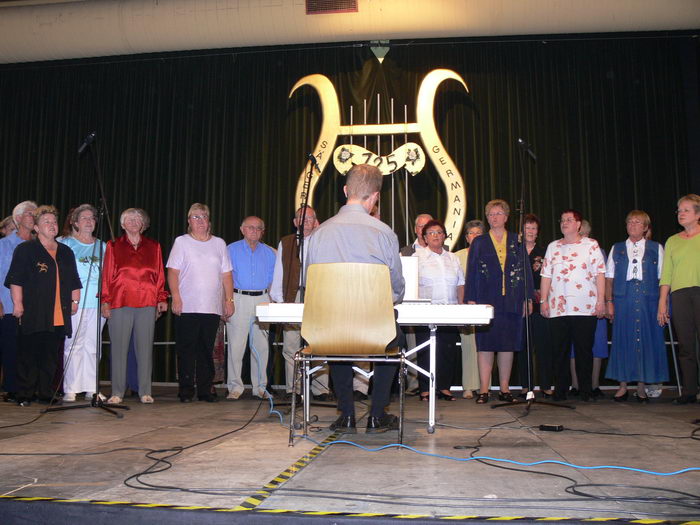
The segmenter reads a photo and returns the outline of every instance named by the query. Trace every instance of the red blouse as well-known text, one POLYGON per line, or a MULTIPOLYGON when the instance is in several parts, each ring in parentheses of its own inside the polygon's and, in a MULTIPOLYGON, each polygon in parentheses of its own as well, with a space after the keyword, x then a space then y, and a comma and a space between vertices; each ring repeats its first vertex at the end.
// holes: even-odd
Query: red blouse
POLYGON ((113 241, 108 242, 104 259, 101 302, 109 304, 111 308, 130 307, 138 308, 155 306, 160 302, 166 301, 169 295, 165 288, 165 278, 161 247, 157 241, 142 236, 138 248, 134 248, 129 242, 126 234, 113 241))

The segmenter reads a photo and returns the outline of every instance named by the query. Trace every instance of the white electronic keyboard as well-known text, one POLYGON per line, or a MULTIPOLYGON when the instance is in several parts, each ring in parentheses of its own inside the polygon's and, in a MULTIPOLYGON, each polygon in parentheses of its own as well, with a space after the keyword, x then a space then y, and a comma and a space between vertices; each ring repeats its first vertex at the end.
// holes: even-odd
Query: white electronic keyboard
MULTIPOLYGON (((493 307, 489 305, 468 305, 464 304, 450 305, 431 304, 424 302, 406 302, 394 306, 398 313, 397 322, 401 325, 413 326, 440 325, 458 326, 465 325, 488 325, 493 317, 493 307)), ((302 321, 304 305, 300 303, 265 303, 257 306, 256 313, 260 322, 275 323, 300 324, 302 321)))
MULTIPOLYGON (((406 364, 429 378, 429 402, 428 433, 433 433, 435 428, 435 367, 436 355, 435 346, 437 326, 451 326, 484 325, 489 324, 493 316, 493 307, 489 305, 446 305, 432 304, 425 302, 406 302, 394 306, 398 313, 397 321, 400 325, 409 326, 430 326, 430 339, 405 354, 410 356, 428 346, 430 355, 430 369, 426 371, 408 360, 406 364)), ((303 316, 304 305, 300 303, 266 303, 256 306, 256 314, 259 321, 268 323, 301 324, 303 316)))

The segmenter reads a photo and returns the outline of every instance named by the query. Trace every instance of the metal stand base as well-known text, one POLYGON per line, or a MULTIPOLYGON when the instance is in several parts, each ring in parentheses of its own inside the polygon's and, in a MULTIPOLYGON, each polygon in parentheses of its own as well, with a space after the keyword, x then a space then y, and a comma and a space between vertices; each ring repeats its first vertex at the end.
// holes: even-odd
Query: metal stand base
MULTIPOLYGON (((567 404, 554 402, 542 401, 537 401, 533 391, 528 391, 525 406, 525 415, 529 414, 531 408, 534 404, 561 408, 570 409, 574 410, 577 407, 567 404)), ((514 407, 519 405, 523 405, 523 403, 515 402, 517 403, 509 403, 498 403, 491 406, 492 410, 493 409, 504 407, 514 407)))
POLYGON ((59 406, 47 408, 41 412, 45 413, 86 408, 99 408, 113 415, 118 418, 123 418, 123 414, 115 411, 114 409, 126 410, 130 410, 129 406, 118 404, 110 404, 105 402, 99 394, 94 394, 90 403, 86 403, 67 406, 59 406))

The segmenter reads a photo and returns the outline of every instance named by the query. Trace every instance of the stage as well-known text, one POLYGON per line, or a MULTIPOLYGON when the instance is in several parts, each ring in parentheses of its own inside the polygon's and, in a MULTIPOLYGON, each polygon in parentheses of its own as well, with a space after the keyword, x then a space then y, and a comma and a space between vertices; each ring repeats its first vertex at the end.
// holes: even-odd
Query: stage
MULTIPOLYGON (((526 417, 522 404, 495 409, 472 400, 438 401, 436 433, 426 432, 427 406, 415 397, 407 398, 404 450, 394 447, 370 451, 396 442, 396 432, 365 435, 365 420, 359 421, 357 435, 332 435, 326 426, 336 417, 334 408, 312 409, 320 421, 311 434, 316 443, 299 438, 294 447, 288 447, 288 412, 270 413, 270 403, 245 396, 237 401, 179 403, 174 387, 155 387, 155 405, 142 405, 133 397, 126 400, 131 409, 120 420, 96 408, 47 413, 31 424, 0 429, 2 447, 0 515, 3 523, 264 523, 283 521, 344 523, 450 520, 479 522, 491 518, 524 521, 546 517, 546 521, 611 520, 626 522, 637 520, 688 521, 700 517, 700 470, 664 477, 632 471, 576 469, 559 464, 542 464, 530 467, 497 461, 458 461, 474 456, 506 459, 520 462, 557 461, 586 466, 613 465, 665 472, 700 466, 699 443, 690 436, 697 427, 698 405, 675 406, 670 403, 674 390, 648 404, 612 402, 612 390, 606 390, 607 398, 591 404, 573 400, 574 410, 535 405, 526 417), (564 425, 563 432, 540 431, 540 424, 564 425), (346 438, 357 444, 323 445, 346 438), (131 477, 150 468, 154 474, 131 477)), ((26 423, 38 416, 42 407, 35 404, 28 408, 0 403, 0 426, 26 423)), ((366 404, 357 402, 358 417, 366 413, 366 404)))

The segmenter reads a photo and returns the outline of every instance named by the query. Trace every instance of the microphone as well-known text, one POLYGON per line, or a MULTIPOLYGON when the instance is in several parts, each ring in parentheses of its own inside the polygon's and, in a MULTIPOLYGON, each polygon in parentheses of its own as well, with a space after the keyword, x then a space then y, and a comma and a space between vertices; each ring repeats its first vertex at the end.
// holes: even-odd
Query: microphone
POLYGON ((96 136, 96 131, 95 133, 94 131, 89 134, 88 134, 79 147, 78 152, 78 156, 82 155, 86 148, 91 145, 93 141, 94 141, 96 136))
POLYGON ((317 159, 312 153, 308 153, 307 157, 311 162, 313 166, 314 166, 319 173, 321 172, 320 168, 318 164, 317 159))
POLYGON ((518 138, 516 142, 523 150, 523 151, 527 152, 530 157, 531 157, 533 161, 537 162, 537 157, 530 147, 530 145, 521 138, 518 138))

